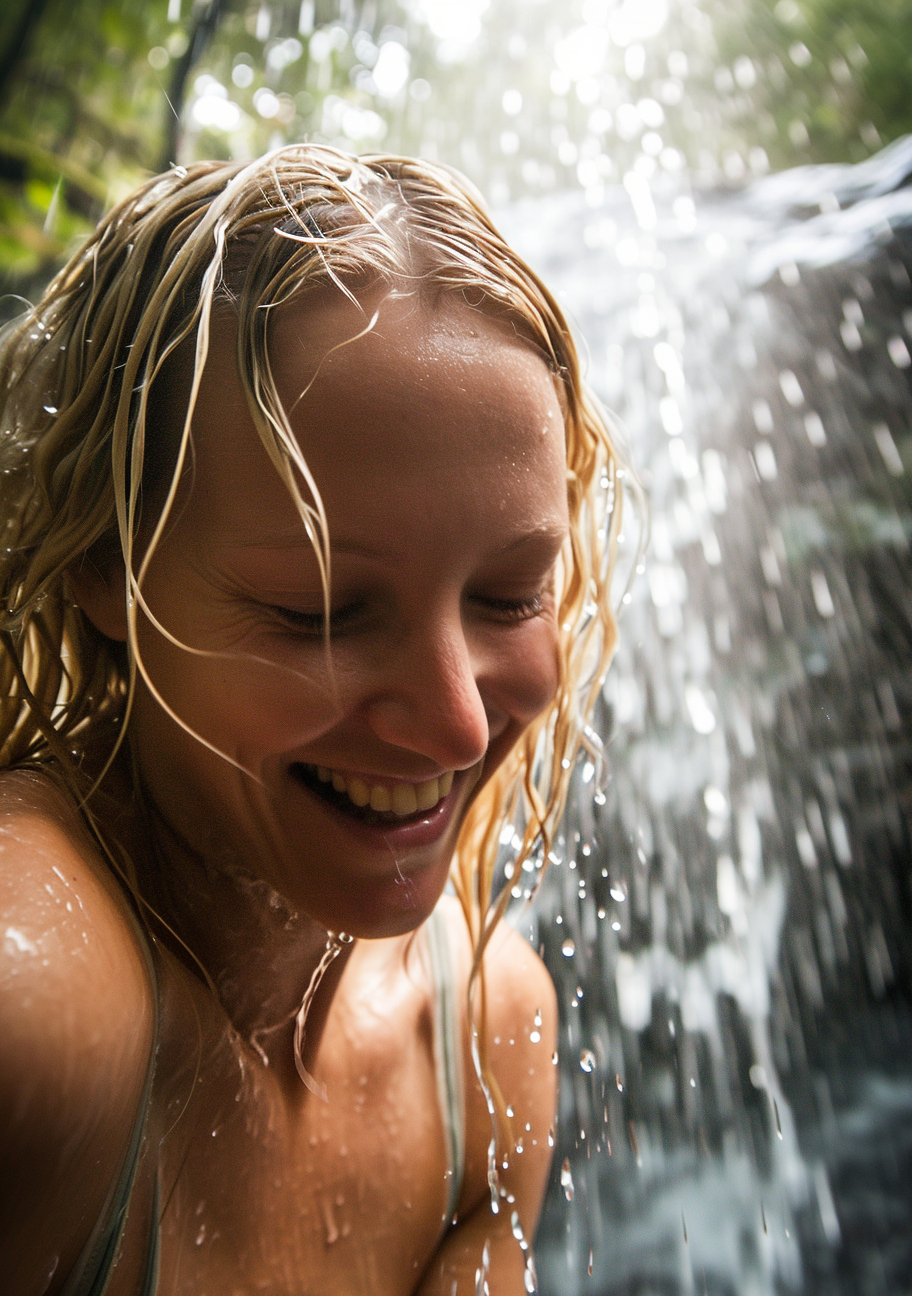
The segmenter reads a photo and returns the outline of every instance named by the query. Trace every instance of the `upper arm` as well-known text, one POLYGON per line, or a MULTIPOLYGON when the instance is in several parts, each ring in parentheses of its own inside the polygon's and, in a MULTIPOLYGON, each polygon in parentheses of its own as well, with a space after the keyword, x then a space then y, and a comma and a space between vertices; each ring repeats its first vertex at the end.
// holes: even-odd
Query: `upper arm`
POLYGON ((43 1291, 52 1272, 62 1279, 77 1258, 119 1170, 137 1112, 152 1045, 154 1007, 147 971, 123 906, 64 819, 36 805, 11 808, 6 797, 0 807, 0 1188, 0 1268, 10 1293, 43 1291))
POLYGON ((557 1037, 557 1002, 551 978, 538 956, 515 931, 501 923, 485 954, 485 1027, 491 1071, 509 1111, 514 1150, 500 1146, 498 1157, 498 1209, 495 1215, 487 1182, 487 1155, 493 1128, 478 1085, 468 1102, 466 1186, 459 1222, 443 1239, 418 1289, 420 1296, 451 1296, 455 1280, 458 1292, 475 1292, 475 1273, 487 1263, 486 1275, 491 1296, 518 1296, 525 1291, 524 1269, 529 1250, 524 1250, 516 1234, 520 1229, 527 1248, 531 1248, 549 1173, 557 1097, 556 1041, 557 1037))
POLYGON ((517 1209, 525 1236, 531 1240, 536 1227, 549 1172, 557 1098, 556 1044, 557 1040, 557 1001, 551 978, 537 953, 511 928, 503 922, 493 936, 485 960, 486 1029, 491 1069, 509 1112, 514 1149, 502 1149, 497 1172, 511 1212, 517 1209), (515 1206, 508 1200, 515 1196, 515 1206))

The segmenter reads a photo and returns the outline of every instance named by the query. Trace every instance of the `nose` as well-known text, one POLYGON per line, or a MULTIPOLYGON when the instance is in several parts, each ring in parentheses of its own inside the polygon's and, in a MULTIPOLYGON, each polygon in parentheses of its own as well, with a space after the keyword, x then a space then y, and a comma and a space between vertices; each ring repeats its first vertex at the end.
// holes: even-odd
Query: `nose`
POLYGON ((476 764, 485 754, 491 737, 489 717, 479 685, 479 667, 457 611, 449 616, 441 614, 391 645, 388 662, 365 708, 368 725, 381 741, 422 755, 442 769, 460 770, 476 764))

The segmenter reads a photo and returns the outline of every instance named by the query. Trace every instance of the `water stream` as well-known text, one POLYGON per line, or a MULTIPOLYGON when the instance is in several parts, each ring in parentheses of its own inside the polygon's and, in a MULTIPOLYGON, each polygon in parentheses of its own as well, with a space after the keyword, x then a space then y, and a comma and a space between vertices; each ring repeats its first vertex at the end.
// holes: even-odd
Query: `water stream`
MULTIPOLYGON (((810 167, 761 180, 740 193, 696 196, 671 180, 610 188, 596 207, 581 192, 517 204, 500 214, 508 235, 555 288, 589 346, 591 383, 627 426, 629 458, 650 494, 653 541, 623 618, 621 645, 605 689, 599 728, 610 744, 607 798, 597 805, 591 763, 579 766, 565 839, 533 910, 516 918, 543 952, 559 988, 562 1017, 561 1115, 552 1182, 537 1245, 540 1290, 550 1296, 676 1296, 691 1292, 719 1296, 888 1296, 908 1292, 912 1265, 912 1009, 910 1005, 912 605, 909 577, 912 453, 912 142, 903 141, 858 167, 810 167)), ((637 544, 631 519, 624 549, 637 544)))

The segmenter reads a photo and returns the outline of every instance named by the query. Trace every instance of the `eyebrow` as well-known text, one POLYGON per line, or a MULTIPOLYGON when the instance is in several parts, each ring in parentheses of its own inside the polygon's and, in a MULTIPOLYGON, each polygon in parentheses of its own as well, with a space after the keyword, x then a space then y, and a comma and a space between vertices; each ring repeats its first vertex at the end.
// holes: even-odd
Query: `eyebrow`
POLYGON ((520 535, 515 539, 504 546, 499 552, 503 554, 510 553, 524 546, 537 541, 556 541, 562 544, 570 532, 569 524, 542 524, 520 535))
MULTIPOLYGON (((241 541, 227 545, 227 549, 270 551, 289 551, 311 547, 302 531, 277 533, 253 540, 241 541)), ((569 533, 569 526, 561 523, 544 523, 520 534, 508 542, 497 551, 499 555, 505 555, 537 542, 554 542, 563 543, 569 533)), ((351 555, 374 559, 395 557, 391 552, 353 541, 336 541, 330 537, 332 555, 351 555)))

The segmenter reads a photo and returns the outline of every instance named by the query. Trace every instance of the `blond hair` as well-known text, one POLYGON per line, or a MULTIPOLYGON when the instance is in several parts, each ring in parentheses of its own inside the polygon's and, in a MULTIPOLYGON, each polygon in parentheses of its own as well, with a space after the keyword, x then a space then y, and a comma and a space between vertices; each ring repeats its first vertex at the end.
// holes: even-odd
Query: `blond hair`
POLYGON ((471 806, 459 837, 452 873, 476 950, 474 973, 509 896, 492 897, 501 832, 510 821, 523 832, 517 864, 549 846, 590 713, 616 639, 609 587, 621 511, 616 454, 607 423, 582 381, 576 348, 560 308, 532 270, 504 242, 469 182, 448 168, 394 156, 351 157, 328 147, 305 144, 282 148, 250 164, 200 163, 153 178, 111 211, 79 253, 54 279, 41 302, 7 329, 1 348, 0 515, 6 518, 0 565, 0 768, 31 763, 52 768, 90 812, 84 754, 100 742, 113 756, 126 728, 137 672, 143 669, 136 642, 136 609, 142 605, 142 575, 173 501, 207 349, 212 309, 230 309, 237 321, 237 365, 259 436, 297 504, 308 536, 328 573, 329 540, 322 508, 273 383, 268 352, 270 308, 322 286, 353 296, 363 287, 386 281, 459 298, 471 307, 507 320, 542 353, 551 369, 565 417, 570 538, 563 556, 558 588, 559 686, 556 695, 471 806), (117 552, 125 561, 129 632, 126 650, 98 633, 68 595, 66 573, 79 560, 117 552), (147 417, 162 367, 181 345, 195 352, 188 406, 179 435, 147 417), (142 501, 149 507, 148 477, 165 465, 165 498, 158 517, 141 519, 152 538, 137 569, 134 559, 142 501))

